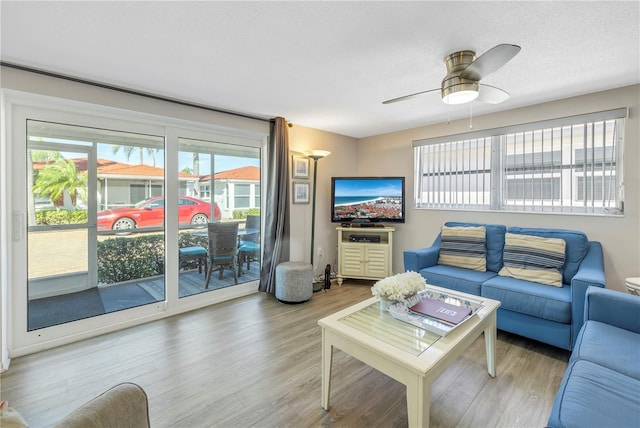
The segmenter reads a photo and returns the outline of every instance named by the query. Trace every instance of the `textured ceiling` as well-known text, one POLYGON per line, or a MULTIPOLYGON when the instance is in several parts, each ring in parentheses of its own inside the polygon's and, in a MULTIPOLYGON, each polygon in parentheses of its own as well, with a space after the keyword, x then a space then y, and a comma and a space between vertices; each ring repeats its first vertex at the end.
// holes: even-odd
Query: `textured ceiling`
POLYGON ((225 109, 266 117, 282 116, 294 123, 354 137, 374 135, 469 116, 470 106, 446 106, 435 92, 400 104, 382 105, 383 100, 438 87, 445 73, 443 57, 454 50, 470 49, 480 54, 501 42, 521 45, 522 51, 508 64, 482 81, 510 92, 512 98, 499 105, 473 104, 473 115, 497 111, 633 84, 640 83, 640 1, 572 2, 478 2, 213 2, 123 1, 119 2, 1 1, 1 61, 28 66, 225 109))

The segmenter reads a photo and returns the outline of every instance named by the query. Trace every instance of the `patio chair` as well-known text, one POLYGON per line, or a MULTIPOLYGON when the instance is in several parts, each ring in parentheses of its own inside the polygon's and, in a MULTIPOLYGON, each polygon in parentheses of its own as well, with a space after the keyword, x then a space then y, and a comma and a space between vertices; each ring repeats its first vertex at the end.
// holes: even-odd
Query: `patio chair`
POLYGON ((237 261, 238 239, 238 223, 232 222, 217 222, 208 224, 208 266, 205 285, 205 289, 208 288, 212 272, 219 271, 219 279, 222 279, 224 269, 229 269, 233 272, 235 285, 238 283, 237 261))
POLYGON ((245 227, 245 231, 252 233, 247 233, 243 236, 241 236, 238 252, 238 262, 239 274, 242 275, 242 266, 244 262, 247 266, 247 270, 250 270, 250 265, 251 261, 256 261, 260 259, 260 253, 261 247, 259 242, 260 232, 260 216, 248 215, 246 219, 245 227))
POLYGON ((203 266, 206 273, 207 269, 207 264, 208 252, 204 247, 200 246, 192 246, 188 247, 183 247, 179 249, 179 264, 181 269, 185 269, 189 268, 191 264, 195 263, 198 269, 198 273, 202 273, 203 266))

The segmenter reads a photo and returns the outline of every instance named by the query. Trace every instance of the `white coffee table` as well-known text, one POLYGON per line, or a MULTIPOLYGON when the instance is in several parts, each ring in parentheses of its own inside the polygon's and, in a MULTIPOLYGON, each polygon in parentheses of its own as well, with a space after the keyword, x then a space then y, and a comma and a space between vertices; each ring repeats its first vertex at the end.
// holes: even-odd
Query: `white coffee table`
POLYGON ((415 326, 395 319, 379 309, 378 299, 374 297, 317 321, 322 330, 322 406, 325 410, 329 409, 330 388, 333 348, 336 347, 383 373, 404 384, 407 389, 407 406, 409 427, 428 427, 429 421, 431 385, 446 368, 474 342, 478 336, 484 332, 488 372, 490 376, 495 377, 496 312, 501 302, 433 286, 427 286, 432 290, 460 298, 481 301, 483 307, 473 316, 444 337, 439 336, 415 326))

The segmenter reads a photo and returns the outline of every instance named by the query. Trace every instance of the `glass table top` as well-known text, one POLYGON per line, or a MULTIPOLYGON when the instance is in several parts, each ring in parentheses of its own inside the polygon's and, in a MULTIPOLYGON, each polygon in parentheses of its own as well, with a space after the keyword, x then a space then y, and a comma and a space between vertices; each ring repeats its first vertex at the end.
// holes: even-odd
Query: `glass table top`
POLYGON ((349 326, 357 330, 413 355, 418 356, 438 340, 441 336, 410 324, 393 318, 387 311, 382 311, 378 302, 377 302, 340 319, 339 322, 349 326))

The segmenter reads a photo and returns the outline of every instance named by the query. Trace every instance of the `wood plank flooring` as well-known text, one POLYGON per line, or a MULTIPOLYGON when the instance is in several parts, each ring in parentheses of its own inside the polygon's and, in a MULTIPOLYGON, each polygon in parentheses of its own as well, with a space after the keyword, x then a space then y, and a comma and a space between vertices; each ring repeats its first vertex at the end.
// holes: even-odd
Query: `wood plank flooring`
MULTIPOLYGON (((139 383, 148 393, 152 427, 403 427, 407 425, 405 386, 340 351, 334 352, 331 403, 330 411, 322 410, 320 389, 321 335, 316 320, 369 297, 371 281, 346 281, 341 287, 334 285, 327 291, 315 292, 310 302, 297 305, 282 304, 269 295, 262 293, 12 360, 10 368, 0 379, 2 399, 10 401, 34 427, 49 426, 82 404, 118 382, 127 381, 139 383)), ((570 352, 498 331, 496 379, 487 375, 484 341, 481 336, 432 386, 430 423, 432 427, 541 427, 545 425, 570 352)))

